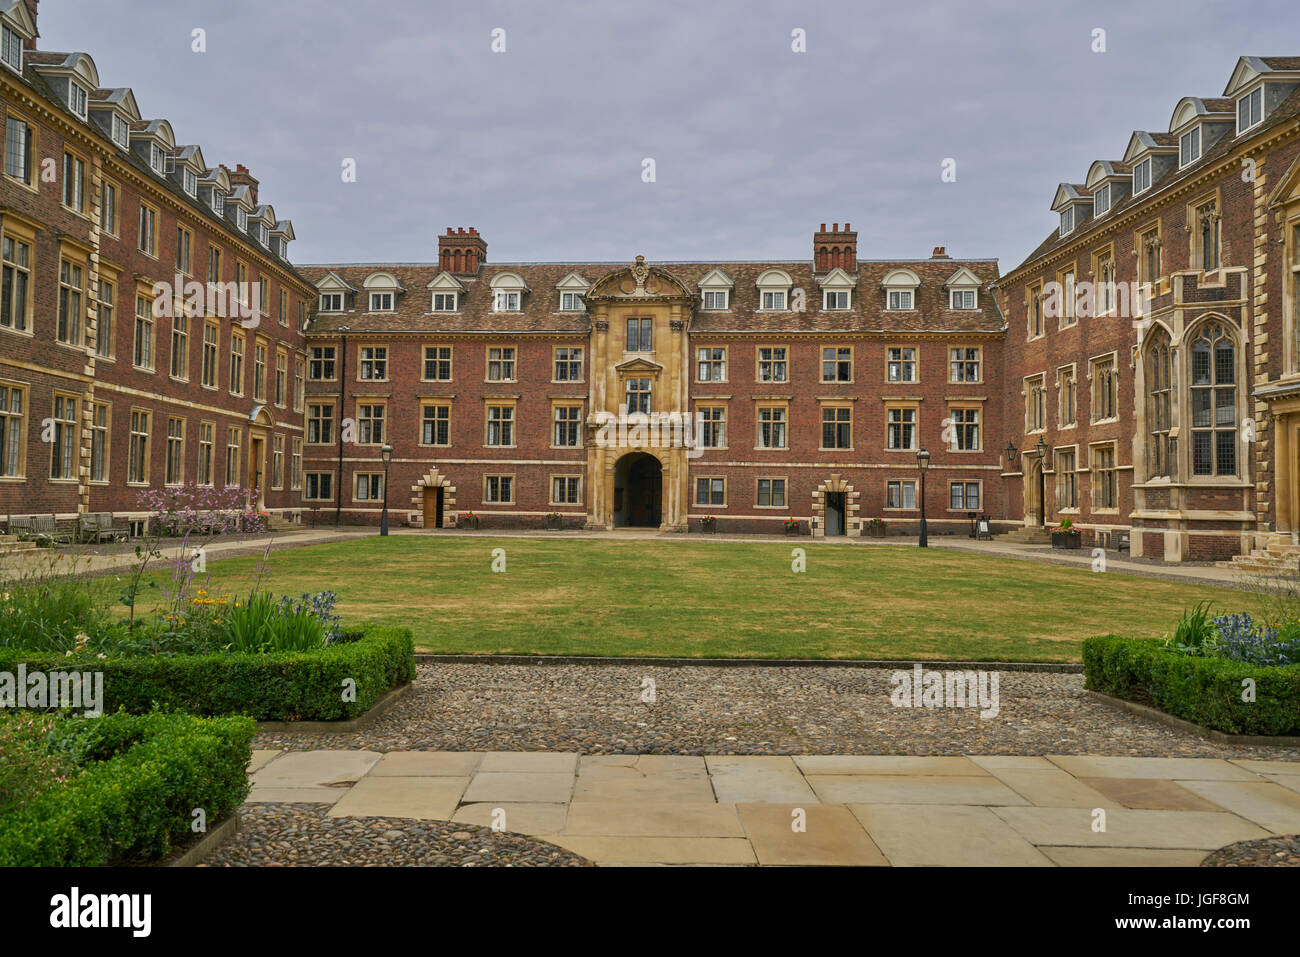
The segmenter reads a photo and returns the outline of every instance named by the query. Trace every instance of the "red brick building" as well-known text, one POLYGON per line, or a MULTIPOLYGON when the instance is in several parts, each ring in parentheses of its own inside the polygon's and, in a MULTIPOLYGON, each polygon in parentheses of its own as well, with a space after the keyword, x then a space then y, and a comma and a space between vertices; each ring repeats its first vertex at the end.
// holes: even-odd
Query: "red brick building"
POLYGON ((259 197, 258 181, 244 168, 208 164, 199 146, 178 143, 168 120, 142 117, 132 89, 102 86, 94 61, 85 53, 56 53, 36 49, 36 0, 25 0, 0 9, 0 107, 5 123, 5 159, 0 184, 0 236, 4 245, 0 294, 0 515, 54 514, 64 523, 87 511, 113 511, 120 525, 139 516, 140 490, 168 485, 242 486, 262 508, 290 514, 298 511, 305 370, 303 332, 316 294, 286 259, 294 228, 259 197))
POLYGON ((1242 57, 1220 97, 1179 100, 1165 132, 1132 132, 1121 158, 1093 163, 1082 183, 1061 183, 1052 204, 1060 226, 1021 264, 995 283, 1008 319, 1001 392, 1019 453, 1008 474, 1009 513, 1031 527, 1070 516, 1091 542, 1130 536, 1132 554, 1171 561, 1221 559, 1267 544, 1274 532, 1289 544, 1300 527, 1296 431, 1300 424, 1300 359, 1296 327, 1300 299, 1300 57, 1242 57))
POLYGON ((795 262, 635 263, 493 263, 477 230, 447 229, 433 263, 303 266, 321 295, 310 331, 304 502, 349 522, 377 522, 383 502, 382 445, 392 445, 389 504, 394 521, 420 525, 450 524, 458 513, 475 512, 489 526, 539 526, 556 513, 568 524, 600 529, 632 524, 693 531, 708 516, 719 530, 779 532, 788 518, 817 534, 862 534, 867 518, 883 518, 894 531, 916 531, 920 515, 917 451, 929 450, 927 514, 934 527, 966 533, 972 512, 1004 512, 1001 449, 1005 436, 995 370, 1000 369, 1004 321, 988 286, 998 275, 995 261, 950 259, 940 247, 926 260, 858 261, 855 234, 847 223, 814 234, 811 259, 795 262))

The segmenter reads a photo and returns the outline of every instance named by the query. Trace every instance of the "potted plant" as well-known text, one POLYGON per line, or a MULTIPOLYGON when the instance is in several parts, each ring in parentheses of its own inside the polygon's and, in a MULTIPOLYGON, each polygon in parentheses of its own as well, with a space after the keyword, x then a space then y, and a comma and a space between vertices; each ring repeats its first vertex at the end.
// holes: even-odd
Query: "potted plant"
POLYGON ((714 533, 716 530, 716 517, 709 515, 704 517, 700 521, 701 531, 707 533, 714 533))
POLYGON ((887 525, 880 517, 873 517, 865 524, 865 533, 870 537, 885 537, 887 530, 887 525))
POLYGON ((456 524, 458 528, 479 529, 481 524, 481 518, 475 513, 470 511, 458 514, 456 524))
POLYGON ((792 517, 788 517, 784 519, 783 525, 786 535, 796 535, 800 534, 800 523, 798 519, 792 517))
POLYGON ((1074 526, 1071 518, 1067 516, 1061 519, 1059 527, 1051 532, 1052 547, 1060 549, 1079 549, 1081 545, 1081 532, 1074 526))
POLYGON ((563 520, 561 515, 557 512, 553 511, 546 516, 546 527, 550 530, 562 530, 563 526, 563 520))

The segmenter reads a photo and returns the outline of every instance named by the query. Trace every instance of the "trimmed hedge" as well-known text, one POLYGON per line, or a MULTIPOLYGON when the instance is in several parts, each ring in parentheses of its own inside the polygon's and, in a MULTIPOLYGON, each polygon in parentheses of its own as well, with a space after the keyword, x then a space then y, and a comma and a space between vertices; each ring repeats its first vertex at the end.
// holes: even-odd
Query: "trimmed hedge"
POLYGON ((1104 636, 1085 639, 1082 649, 1086 688, 1119 698, 1148 704, 1196 724, 1230 734, 1257 735, 1300 735, 1300 666, 1270 667, 1211 657, 1191 656, 1167 650, 1160 640, 1141 640, 1104 636), (1242 702, 1243 679, 1254 679, 1256 701, 1242 702))
POLYGON ((407 628, 366 626, 358 640, 334 644, 315 651, 263 654, 222 654, 194 656, 83 659, 0 648, 0 671, 15 672, 21 662, 29 671, 104 672, 104 712, 123 710, 136 715, 159 709, 201 715, 243 714, 258 720, 348 720, 366 712, 386 691, 415 678, 413 638, 407 628), (355 682, 355 701, 342 699, 347 678, 355 682))
POLYGON ((140 863, 164 857, 177 845, 193 837, 194 810, 202 808, 209 828, 237 808, 250 790, 247 772, 256 724, 246 717, 198 718, 187 715, 158 713, 142 716, 118 714, 92 718, 70 718, 50 734, 50 748, 63 751, 84 769, 62 786, 50 790, 0 820, 0 866, 98 866, 140 863))

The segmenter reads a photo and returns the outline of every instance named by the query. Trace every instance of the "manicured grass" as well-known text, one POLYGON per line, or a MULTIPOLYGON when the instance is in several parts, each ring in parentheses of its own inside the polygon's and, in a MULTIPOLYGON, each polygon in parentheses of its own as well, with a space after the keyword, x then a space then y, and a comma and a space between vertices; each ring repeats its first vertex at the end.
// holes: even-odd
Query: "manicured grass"
MULTIPOLYGON (((807 572, 791 572, 791 545, 765 543, 616 541, 528 538, 388 536, 272 552, 265 585, 280 595, 334 589, 345 623, 373 622, 412 628, 417 650, 442 653, 726 657, 891 658, 1078 662, 1082 639, 1094 635, 1161 637, 1189 605, 1208 599, 1225 611, 1242 609, 1250 597, 1242 592, 948 550, 798 543, 807 553, 807 572), (506 571, 492 573, 493 549, 505 550, 506 571)), ((209 561, 213 584, 237 591, 246 587, 258 558, 209 561)))

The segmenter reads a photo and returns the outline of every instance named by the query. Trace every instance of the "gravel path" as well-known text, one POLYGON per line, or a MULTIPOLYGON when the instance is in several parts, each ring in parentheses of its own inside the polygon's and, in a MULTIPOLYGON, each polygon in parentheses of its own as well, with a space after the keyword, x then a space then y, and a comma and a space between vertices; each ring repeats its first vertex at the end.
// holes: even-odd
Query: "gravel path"
POLYGON ((584 858, 556 846, 510 832, 493 832, 490 828, 447 822, 381 818, 328 818, 329 805, 310 803, 245 804, 240 812, 240 831, 216 850, 199 866, 513 866, 517 867, 592 866, 584 858))
POLYGON ((1300 835, 1288 835, 1227 845, 1213 852, 1203 860, 1201 866, 1218 867, 1259 866, 1300 867, 1300 835))
POLYGON ((347 734, 260 733, 254 747, 293 750, 330 749, 491 751, 561 750, 585 753, 742 754, 1076 754, 1246 758, 1300 761, 1300 748, 1230 746, 1204 740, 1113 709, 1084 696, 1081 674, 1000 672, 1000 713, 982 720, 976 710, 894 708, 891 703, 890 670, 865 668, 771 667, 516 666, 469 664, 420 664, 414 693, 364 730, 347 734), (655 702, 642 702, 644 678, 654 681, 655 702))

